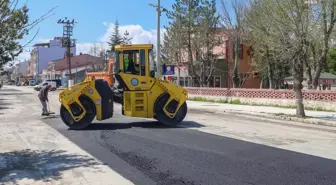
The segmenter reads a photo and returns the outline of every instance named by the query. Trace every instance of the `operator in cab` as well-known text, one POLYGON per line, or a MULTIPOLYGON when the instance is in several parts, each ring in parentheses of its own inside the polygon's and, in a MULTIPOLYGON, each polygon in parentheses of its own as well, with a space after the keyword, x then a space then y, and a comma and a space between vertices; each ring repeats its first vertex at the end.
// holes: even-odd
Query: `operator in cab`
POLYGON ((138 72, 139 71, 135 68, 137 68, 140 66, 138 65, 134 62, 134 55, 133 53, 129 53, 128 56, 128 66, 127 71, 132 73, 133 74, 137 74, 138 72))

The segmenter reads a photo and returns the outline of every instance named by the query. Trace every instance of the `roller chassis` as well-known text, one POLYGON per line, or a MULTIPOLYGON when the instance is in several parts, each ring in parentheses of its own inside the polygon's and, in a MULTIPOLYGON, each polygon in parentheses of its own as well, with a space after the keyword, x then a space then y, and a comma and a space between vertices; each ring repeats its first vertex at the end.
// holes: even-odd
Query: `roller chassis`
MULTIPOLYGON (((79 130, 84 129, 89 126, 92 122, 97 116, 97 110, 94 99, 87 94, 82 93, 91 89, 89 84, 92 83, 87 81, 82 84, 77 84, 78 87, 69 88, 66 92, 62 92, 60 95, 60 100, 61 104, 60 111, 60 115, 62 120, 70 129, 75 130, 79 130), (66 102, 72 102, 67 107, 66 102), (75 103, 78 106, 70 106, 75 103), (65 101, 64 97, 67 97, 67 101, 65 101)), ((172 126, 176 126, 182 122, 185 117, 187 113, 187 105, 185 99, 180 106, 176 106, 175 109, 169 108, 170 107, 168 102, 173 99, 176 98, 173 93, 169 95, 169 83, 164 82, 160 81, 161 86, 165 87, 165 91, 156 99, 153 109, 154 114, 152 118, 163 124, 172 126)), ((123 105, 122 106, 121 112, 124 116, 123 89, 110 88, 110 93, 113 94, 113 102, 123 105)), ((100 118, 98 121, 104 119, 100 118)), ((90 79, 96 81, 98 80, 90 79)))
POLYGON ((186 101, 188 95, 185 89, 172 82, 158 78, 154 78, 149 68, 149 53, 152 49, 152 45, 139 45, 116 46, 117 50, 114 57, 109 64, 109 71, 104 73, 97 73, 88 74, 86 79, 82 83, 76 84, 60 93, 59 99, 61 103, 60 114, 63 122, 72 129, 85 129, 96 118, 97 121, 105 120, 113 117, 114 108, 112 103, 118 103, 122 105, 121 115, 132 117, 147 118, 153 118, 164 124, 171 125, 177 125, 183 121, 187 113, 187 105, 186 101), (130 68, 125 67, 124 54, 132 60, 133 54, 129 55, 127 54, 139 51, 139 67, 141 65, 141 70, 139 69, 138 73, 130 72, 130 68), (96 80, 94 75, 98 75, 96 80))

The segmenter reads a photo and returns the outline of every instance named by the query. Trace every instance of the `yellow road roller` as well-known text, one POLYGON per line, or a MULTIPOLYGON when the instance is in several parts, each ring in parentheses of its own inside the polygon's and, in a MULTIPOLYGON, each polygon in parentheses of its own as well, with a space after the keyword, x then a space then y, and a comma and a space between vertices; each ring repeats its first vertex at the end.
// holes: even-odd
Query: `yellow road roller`
POLYGON ((121 115, 132 117, 147 118, 152 118, 158 120, 158 122, 168 125, 177 125, 183 121, 187 113, 187 105, 186 101, 188 96, 187 90, 180 86, 170 81, 161 79, 161 77, 155 77, 153 54, 153 44, 134 44, 132 45, 119 45, 115 46, 112 57, 113 65, 113 73, 107 73, 113 80, 96 79, 93 75, 87 76, 83 82, 74 85, 62 91, 59 95, 59 101, 61 102, 60 115, 63 122, 71 129, 79 130, 85 128, 90 125, 95 118, 99 121, 109 119, 113 117, 114 107, 114 103, 118 103, 122 105, 121 115))

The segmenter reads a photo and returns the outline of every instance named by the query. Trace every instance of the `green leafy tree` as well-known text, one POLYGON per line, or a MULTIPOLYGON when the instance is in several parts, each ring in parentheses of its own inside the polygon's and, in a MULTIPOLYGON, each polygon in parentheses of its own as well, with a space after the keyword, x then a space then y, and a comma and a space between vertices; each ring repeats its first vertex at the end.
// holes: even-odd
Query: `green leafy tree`
POLYGON ((309 10, 307 16, 310 17, 309 33, 307 37, 307 44, 309 48, 308 58, 305 62, 305 71, 307 79, 308 86, 309 90, 310 88, 317 89, 318 85, 318 80, 323 69, 327 64, 327 57, 329 49, 330 41, 333 35, 332 35, 335 29, 336 19, 336 0, 325 0, 317 2, 316 4, 307 4, 307 9, 309 10))
POLYGON ((167 13, 169 21, 169 25, 166 27, 167 31, 164 38, 164 53, 167 59, 172 63, 178 65, 188 65, 188 70, 191 75, 194 76, 201 86, 207 86, 209 83, 216 66, 216 57, 213 51, 216 46, 219 46, 221 40, 218 34, 217 27, 219 23, 219 17, 216 13, 216 0, 176 0, 172 7, 172 10, 167 13))
POLYGON ((110 37, 110 41, 108 43, 111 48, 112 51, 113 49, 116 45, 125 44, 131 44, 131 42, 132 38, 125 37, 129 34, 127 33, 128 32, 124 33, 124 36, 120 35, 119 27, 119 23, 117 19, 115 22, 114 29, 114 31, 112 33, 110 37))
POLYGON ((326 72, 328 72, 336 75, 336 49, 333 49, 329 50, 327 57, 327 67, 326 72))
POLYGON ((1 68, 10 61, 17 57, 21 52, 22 54, 23 49, 19 42, 24 36, 28 34, 27 23, 28 25, 28 10, 27 5, 17 9, 14 8, 11 1, 7 0, 1 0, 0 3, 0 60, 0 68, 1 68))
MULTIPOLYGON (((194 51, 193 44, 194 44, 193 35, 195 35, 196 31, 197 24, 196 23, 200 16, 199 17, 200 0, 176 0, 172 6, 172 10, 167 13, 167 15, 169 22, 168 26, 166 27, 168 35, 165 36, 166 42, 171 42, 170 48, 174 49, 170 51, 170 55, 175 56, 170 59, 176 60, 171 63, 180 63, 182 55, 179 55, 180 52, 186 53, 186 59, 183 59, 188 65, 189 70, 193 76, 197 75, 196 67, 192 64, 197 58, 193 55, 194 51)), ((167 45, 164 46, 167 47, 167 45)))
MULTIPOLYGON (((13 61, 18 55, 22 53, 25 46, 20 44, 19 40, 23 39, 29 32, 32 29, 42 21, 55 14, 50 14, 56 7, 53 8, 39 18, 29 23, 29 19, 28 12, 29 10, 26 4, 19 8, 18 9, 18 4, 19 0, 0 0, 0 69, 3 69, 4 66, 11 61, 13 61)), ((26 45, 30 43, 34 39, 38 33, 38 30, 33 38, 26 45)))

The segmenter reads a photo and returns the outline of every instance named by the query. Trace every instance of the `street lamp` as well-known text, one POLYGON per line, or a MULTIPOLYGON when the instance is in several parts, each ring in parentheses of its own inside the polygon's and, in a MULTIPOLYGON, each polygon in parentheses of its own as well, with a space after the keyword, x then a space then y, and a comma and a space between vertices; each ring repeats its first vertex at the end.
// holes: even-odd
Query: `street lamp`
POLYGON ((156 60, 157 72, 157 76, 161 76, 159 75, 160 73, 160 20, 161 12, 168 12, 167 9, 164 8, 160 6, 160 0, 158 0, 158 1, 157 5, 149 4, 151 6, 157 9, 157 43, 156 60))

